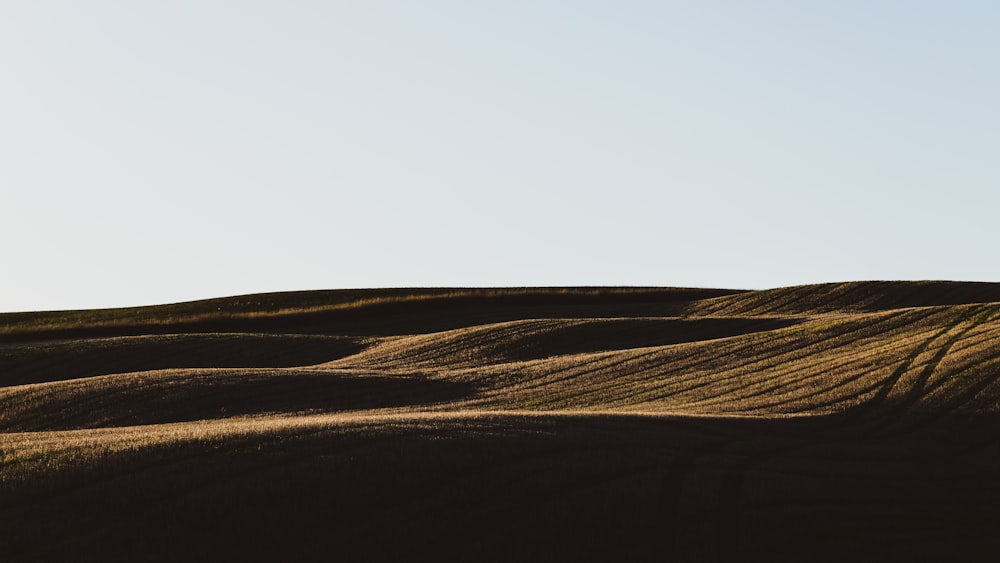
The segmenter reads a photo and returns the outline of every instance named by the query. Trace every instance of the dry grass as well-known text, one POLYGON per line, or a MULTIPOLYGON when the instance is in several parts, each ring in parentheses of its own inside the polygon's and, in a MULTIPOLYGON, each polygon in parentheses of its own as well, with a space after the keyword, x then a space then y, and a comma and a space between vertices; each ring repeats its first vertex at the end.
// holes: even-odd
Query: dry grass
POLYGON ((7 560, 355 558, 534 559, 587 558, 703 560, 974 559, 995 549, 996 503, 1000 498, 1000 383, 1000 285, 872 282, 800 287, 749 293, 662 289, 391 290, 255 296, 138 310, 8 316, 4 332, 15 341, 0 347, 0 540, 7 560), (155 334, 102 337, 102 330, 133 331, 156 325, 155 334), (224 320, 226 334, 205 332, 224 320), (34 340, 61 332, 62 340, 34 340))

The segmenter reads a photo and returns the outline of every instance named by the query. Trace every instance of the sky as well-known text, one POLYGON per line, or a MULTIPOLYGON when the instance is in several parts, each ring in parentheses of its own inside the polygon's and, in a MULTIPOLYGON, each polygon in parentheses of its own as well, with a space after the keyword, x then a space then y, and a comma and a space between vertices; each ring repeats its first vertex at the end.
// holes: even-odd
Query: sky
POLYGON ((259 292, 363 287, 621 285, 759 288, 866 279, 936 279, 1000 281, 1000 165, 1000 3, 989 1, 525 1, 106 1, 1 0, 0 16, 0 312, 132 306, 259 292))

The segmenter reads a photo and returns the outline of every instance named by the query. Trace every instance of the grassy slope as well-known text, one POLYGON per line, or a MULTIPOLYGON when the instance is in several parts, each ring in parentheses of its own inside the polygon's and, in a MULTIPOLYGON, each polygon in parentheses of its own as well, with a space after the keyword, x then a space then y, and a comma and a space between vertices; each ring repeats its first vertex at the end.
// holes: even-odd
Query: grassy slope
POLYGON ((994 550, 995 504, 1000 498, 1000 412, 1000 284, 870 282, 743 292, 644 289, 470 290, 378 290, 379 294, 320 292, 215 300, 142 312, 19 315, 4 331, 13 342, 0 346, 0 426, 0 538, 13 559, 58 559, 101 552, 118 558, 231 560, 276 557, 411 557, 424 551, 447 558, 592 557, 671 560, 826 559, 974 558, 994 550), (226 317, 229 334, 202 334, 222 321, 211 308, 230 301, 243 309, 226 317), (126 333, 156 325, 155 335, 98 338, 109 330, 126 333), (36 341, 57 334, 75 338, 36 341), (280 334, 258 334, 263 325, 280 334))

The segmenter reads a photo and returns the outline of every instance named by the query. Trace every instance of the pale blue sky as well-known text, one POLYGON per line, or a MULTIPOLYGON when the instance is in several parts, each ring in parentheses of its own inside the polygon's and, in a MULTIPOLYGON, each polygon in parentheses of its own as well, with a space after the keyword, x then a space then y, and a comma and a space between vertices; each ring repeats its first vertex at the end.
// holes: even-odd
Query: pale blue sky
POLYGON ((140 305, 263 291, 388 286, 662 285, 757 288, 856 279, 958 279, 997 281, 1000 201, 1000 4, 995 2, 747 1, 734 2, 355 1, 351 2, 87 1, 6 0, 0 6, 0 311, 140 305))

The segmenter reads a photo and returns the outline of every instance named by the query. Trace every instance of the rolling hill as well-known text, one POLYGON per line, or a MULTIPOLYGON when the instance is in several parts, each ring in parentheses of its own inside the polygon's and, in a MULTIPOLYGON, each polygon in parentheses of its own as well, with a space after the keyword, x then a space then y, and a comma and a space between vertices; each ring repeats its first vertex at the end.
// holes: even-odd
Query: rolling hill
POLYGON ((769 561, 996 560, 1000 539, 1000 300, 1000 284, 948 282, 854 282, 751 291, 674 288, 558 288, 345 290, 252 295, 148 308, 0 314, 0 546, 5 560, 324 560, 337 559, 769 561))

